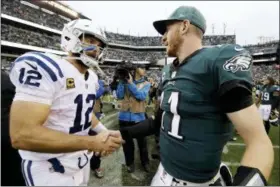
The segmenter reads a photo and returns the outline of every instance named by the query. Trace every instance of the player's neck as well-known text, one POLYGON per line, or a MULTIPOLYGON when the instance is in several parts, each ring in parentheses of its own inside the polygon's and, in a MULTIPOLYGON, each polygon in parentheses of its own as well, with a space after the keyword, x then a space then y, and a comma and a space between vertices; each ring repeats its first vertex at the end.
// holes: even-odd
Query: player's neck
POLYGON ((74 67, 78 69, 78 70, 81 74, 85 74, 87 72, 88 68, 84 65, 83 64, 78 62, 77 60, 73 59, 68 59, 68 60, 74 67))
POLYGON ((177 55, 179 62, 180 63, 189 56, 196 51, 202 48, 202 46, 201 39, 194 37, 186 39, 185 39, 178 51, 177 55))

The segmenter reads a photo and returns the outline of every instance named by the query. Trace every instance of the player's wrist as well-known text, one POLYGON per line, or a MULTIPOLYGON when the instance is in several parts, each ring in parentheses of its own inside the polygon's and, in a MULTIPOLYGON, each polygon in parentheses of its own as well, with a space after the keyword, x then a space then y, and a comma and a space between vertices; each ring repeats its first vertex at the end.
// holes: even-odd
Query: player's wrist
POLYGON ((99 133, 105 130, 109 130, 100 122, 98 122, 98 123, 95 127, 90 130, 92 130, 98 134, 99 133))
POLYGON ((91 150, 92 152, 92 144, 94 144, 96 137, 97 136, 81 136, 81 139, 78 141, 82 143, 79 144, 83 147, 80 148, 83 150, 91 150))
POLYGON ((236 174, 234 177, 233 182, 233 186, 267 186, 267 182, 264 176, 259 169, 246 166, 241 166, 239 167, 238 168, 236 174))

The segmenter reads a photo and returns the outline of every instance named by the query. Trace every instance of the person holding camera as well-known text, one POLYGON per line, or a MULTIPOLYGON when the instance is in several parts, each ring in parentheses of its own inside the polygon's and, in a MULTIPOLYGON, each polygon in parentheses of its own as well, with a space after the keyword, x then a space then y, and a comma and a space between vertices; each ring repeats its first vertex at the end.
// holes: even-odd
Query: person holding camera
POLYGON ((148 105, 150 105, 152 101, 153 101, 155 100, 152 100, 156 98, 156 94, 158 86, 156 82, 155 82, 153 78, 150 78, 149 81, 151 83, 151 87, 149 91, 149 100, 148 105))
MULTIPOLYGON (((120 129, 124 129, 128 127, 134 126, 146 119, 145 115, 145 111, 146 103, 145 101, 150 89, 151 84, 144 79, 145 72, 144 68, 137 67, 132 74, 134 75, 133 78, 129 72, 128 74, 121 79, 121 77, 119 81, 116 92, 117 97, 119 100, 119 106, 120 110, 119 115, 119 121, 120 129)), ((124 152, 127 169, 129 173, 133 173, 135 169, 134 160, 134 144, 133 139, 128 137, 125 141, 126 142, 123 146, 123 150, 124 152)), ((143 168, 147 173, 149 170, 149 162, 147 146, 146 138, 144 136, 136 138, 138 145, 140 153, 140 157, 143 168)))

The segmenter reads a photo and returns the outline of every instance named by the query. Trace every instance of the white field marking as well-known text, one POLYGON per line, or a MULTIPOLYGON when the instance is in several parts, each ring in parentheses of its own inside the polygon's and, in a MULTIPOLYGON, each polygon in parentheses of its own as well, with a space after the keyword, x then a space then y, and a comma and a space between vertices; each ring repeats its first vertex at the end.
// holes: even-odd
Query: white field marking
POLYGON ((229 152, 228 147, 226 144, 223 149, 223 154, 227 154, 229 152))
POLYGON ((224 161, 222 162, 228 166, 238 166, 236 167, 240 166, 240 163, 236 162, 224 162, 224 161))
MULTIPOLYGON (((242 143, 228 143, 225 145, 232 146, 240 146, 245 147, 246 145, 242 143)), ((274 145, 273 148, 278 149, 280 148, 280 146, 276 145, 274 145)))

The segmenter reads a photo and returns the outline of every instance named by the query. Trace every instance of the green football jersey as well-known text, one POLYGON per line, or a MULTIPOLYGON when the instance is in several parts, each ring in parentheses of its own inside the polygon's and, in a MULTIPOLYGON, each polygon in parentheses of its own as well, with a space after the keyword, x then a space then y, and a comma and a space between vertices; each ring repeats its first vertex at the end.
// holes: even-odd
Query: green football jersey
POLYGON ((204 48, 196 52, 185 60, 177 67, 170 65, 165 66, 162 73, 162 86, 161 107, 164 112, 162 118, 160 141, 161 162, 168 173, 179 179, 199 183, 211 180, 216 174, 220 165, 223 148, 231 136, 233 127, 225 113, 222 112, 218 104, 219 97, 218 94, 220 86, 227 81, 238 80, 245 81, 251 84, 253 83, 251 73, 252 58, 247 51, 237 45, 223 45, 210 48, 204 48))
POLYGON ((272 110, 274 110, 277 106, 277 105, 279 98, 280 87, 276 85, 264 85, 261 89, 262 94, 261 97, 261 104, 264 105, 272 105, 272 110))

